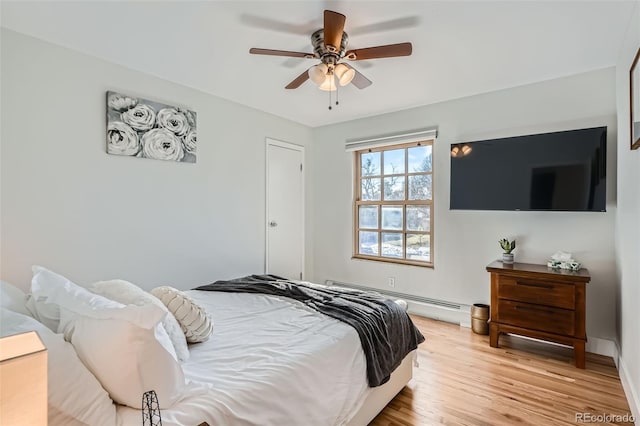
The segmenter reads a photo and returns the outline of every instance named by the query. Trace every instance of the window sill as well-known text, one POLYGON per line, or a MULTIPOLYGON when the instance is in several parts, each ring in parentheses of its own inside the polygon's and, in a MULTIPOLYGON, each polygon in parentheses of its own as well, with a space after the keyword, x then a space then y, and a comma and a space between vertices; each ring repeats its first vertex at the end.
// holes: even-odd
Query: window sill
POLYGON ((434 265, 433 262, 425 262, 408 260, 400 259, 387 258, 375 256, 371 256, 363 255, 357 254, 359 255, 353 255, 351 259, 360 260, 374 261, 381 262, 390 263, 402 265, 414 266, 434 269, 434 265))

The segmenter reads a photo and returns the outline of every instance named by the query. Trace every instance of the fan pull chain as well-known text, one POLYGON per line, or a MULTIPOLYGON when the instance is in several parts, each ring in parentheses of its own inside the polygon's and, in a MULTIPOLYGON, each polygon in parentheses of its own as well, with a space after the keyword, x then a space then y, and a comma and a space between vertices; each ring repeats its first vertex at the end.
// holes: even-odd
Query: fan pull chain
POLYGON ((331 98, 332 90, 333 76, 334 75, 330 74, 331 77, 329 83, 329 104, 328 109, 331 110, 332 110, 332 105, 331 107, 332 100, 332 96, 331 98))
MULTIPOLYGON (((329 104, 328 109, 331 110, 332 110, 332 99, 331 95, 332 91, 331 89, 334 82, 334 78, 332 78, 330 79, 329 90, 329 104)), ((337 85, 335 86, 336 90, 336 100, 335 104, 336 106, 339 105, 339 86, 337 85)))

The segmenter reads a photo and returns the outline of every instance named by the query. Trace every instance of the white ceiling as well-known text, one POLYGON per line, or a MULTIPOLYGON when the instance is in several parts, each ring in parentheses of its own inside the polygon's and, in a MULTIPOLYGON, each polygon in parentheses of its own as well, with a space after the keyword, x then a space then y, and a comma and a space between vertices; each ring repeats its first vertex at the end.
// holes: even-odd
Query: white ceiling
POLYGON ((312 1, 235 1, 166 1, 2 2, 2 26, 86 53, 116 63, 311 126, 318 126, 550 79, 614 65, 635 0, 579 1, 348 1, 334 2, 312 1), (375 83, 362 91, 350 85, 340 91, 340 106, 328 111, 328 93, 320 91, 309 81, 297 90, 285 90, 284 86, 316 61, 312 60, 249 55, 249 47, 311 52, 309 34, 322 26, 322 11, 326 8, 347 15, 345 29, 350 37, 350 49, 409 41, 413 43, 413 56, 351 63, 375 83))

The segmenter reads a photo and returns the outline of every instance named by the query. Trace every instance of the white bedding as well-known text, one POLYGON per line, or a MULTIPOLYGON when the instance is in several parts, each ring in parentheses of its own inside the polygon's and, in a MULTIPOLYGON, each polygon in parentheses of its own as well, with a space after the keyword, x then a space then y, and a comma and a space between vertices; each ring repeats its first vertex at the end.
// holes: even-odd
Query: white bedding
MULTIPOLYGON (((207 342, 190 345, 191 358, 182 366, 189 383, 189 391, 182 400, 169 409, 161 412, 163 425, 196 425, 206 421, 210 426, 253 425, 303 425, 314 426, 341 425, 347 422, 361 406, 369 391, 366 379, 366 362, 357 333, 352 327, 321 314, 293 300, 266 295, 196 291, 188 291, 189 296, 202 305, 211 313, 215 326, 211 337, 207 342)), ((118 420, 120 425, 141 425, 141 412, 127 407, 118 407, 118 420)))

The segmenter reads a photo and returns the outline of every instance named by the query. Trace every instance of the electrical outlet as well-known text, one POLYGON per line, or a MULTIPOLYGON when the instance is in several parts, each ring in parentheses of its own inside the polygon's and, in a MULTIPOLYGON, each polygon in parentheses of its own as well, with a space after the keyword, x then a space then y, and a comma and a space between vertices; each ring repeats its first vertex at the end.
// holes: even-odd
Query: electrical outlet
POLYGON ((395 278, 393 277, 389 277, 388 280, 388 285, 393 288, 395 288, 395 278))

